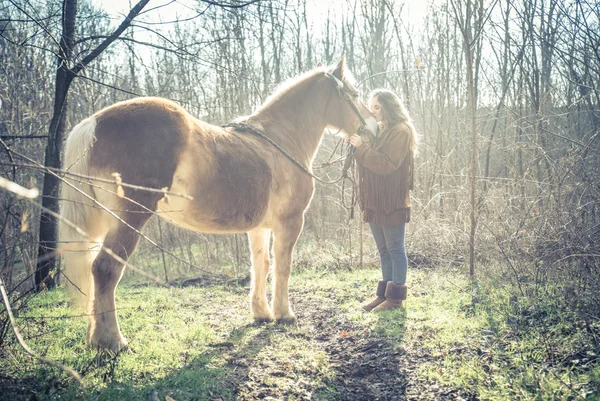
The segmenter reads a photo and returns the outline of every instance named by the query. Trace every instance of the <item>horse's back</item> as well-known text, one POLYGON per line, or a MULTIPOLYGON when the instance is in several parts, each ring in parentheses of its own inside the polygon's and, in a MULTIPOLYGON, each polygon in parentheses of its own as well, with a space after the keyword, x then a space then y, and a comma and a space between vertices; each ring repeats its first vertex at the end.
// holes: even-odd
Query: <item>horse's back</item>
MULTIPOLYGON (((233 133, 194 118, 175 102, 159 98, 137 98, 107 107, 92 116, 95 121, 94 143, 89 152, 90 175, 109 178, 115 173, 119 173, 123 182, 158 189, 166 188, 175 193, 190 196, 192 199, 175 196, 166 198, 130 189, 125 189, 125 195, 153 210, 157 208, 165 218, 186 228, 204 232, 244 232, 264 223, 271 201, 274 170, 272 147, 259 138, 246 134, 233 133)), ((121 202, 113 196, 96 193, 99 200, 118 208, 121 202)))

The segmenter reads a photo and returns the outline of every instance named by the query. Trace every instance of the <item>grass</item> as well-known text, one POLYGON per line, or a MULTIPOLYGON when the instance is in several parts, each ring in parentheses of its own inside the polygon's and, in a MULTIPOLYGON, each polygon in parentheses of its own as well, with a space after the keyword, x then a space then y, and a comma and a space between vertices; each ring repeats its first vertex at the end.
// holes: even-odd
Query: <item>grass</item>
MULTIPOLYGON (((407 318, 408 342, 431 354, 432 359, 420 367, 419 374, 428 379, 468 390, 480 399, 499 400, 542 400, 599 399, 600 389, 598 379, 600 372, 597 357, 599 346, 597 342, 600 325, 597 321, 590 333, 581 329, 584 321, 573 313, 565 310, 558 299, 546 294, 535 297, 518 297, 513 288, 498 280, 487 279, 472 287, 463 280, 456 282, 444 275, 437 274, 438 281, 429 281, 428 292, 414 301, 407 318), (456 284, 467 291, 456 291, 456 284)), ((432 276, 421 276, 430 280, 432 276)))
POLYGON ((156 390, 161 400, 168 396, 175 400, 248 399, 267 398, 337 400, 345 393, 342 376, 355 361, 344 359, 369 341, 388 342, 399 354, 395 363, 417 393, 433 386, 456 389, 464 395, 483 400, 600 400, 600 368, 598 362, 600 323, 588 322, 561 306, 558 298, 547 295, 524 297, 503 282, 488 278, 472 286, 462 271, 411 270, 409 276, 409 299, 404 309, 376 315, 360 311, 359 305, 371 295, 379 273, 373 269, 348 271, 342 270, 305 269, 293 275, 290 284, 292 300, 299 318, 297 325, 253 324, 249 310, 247 288, 214 286, 208 287, 165 288, 140 284, 118 287, 118 299, 121 328, 133 349, 116 357, 89 349, 83 342, 87 323, 81 318, 67 318, 76 313, 68 307, 65 292, 60 289, 38 295, 18 318, 19 327, 31 347, 44 356, 64 363, 84 374, 85 390, 70 381, 64 374, 31 359, 14 343, 4 346, 0 360, 0 400, 53 399, 69 400, 78 399, 107 400, 146 399, 151 390, 156 390), (337 355, 348 348, 349 354, 337 355))

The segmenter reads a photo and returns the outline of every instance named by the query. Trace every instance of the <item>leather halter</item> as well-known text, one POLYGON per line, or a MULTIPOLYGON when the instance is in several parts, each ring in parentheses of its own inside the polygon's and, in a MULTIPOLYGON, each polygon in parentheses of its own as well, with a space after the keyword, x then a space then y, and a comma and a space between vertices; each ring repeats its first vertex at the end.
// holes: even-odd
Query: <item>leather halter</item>
MULTIPOLYGON (((336 183, 345 178, 348 178, 347 171, 352 158, 350 152, 347 156, 344 168, 342 174, 338 179, 331 181, 325 181, 316 176, 306 167, 287 152, 284 148, 271 138, 262 130, 246 121, 241 121, 220 125, 224 128, 233 128, 242 132, 248 132, 260 137, 275 147, 285 156, 307 174, 313 178, 323 183, 328 184, 336 183)), ((335 87, 340 97, 340 102, 344 99, 349 103, 353 111, 361 121, 361 125, 357 131, 360 132, 366 129, 367 125, 366 121, 361 115, 357 107, 352 101, 351 97, 344 89, 344 83, 330 72, 326 72, 325 75, 334 82, 335 87)))
POLYGON ((329 72, 325 72, 325 76, 326 76, 333 81, 341 100, 344 99, 348 102, 356 116, 360 119, 361 125, 358 130, 359 133, 364 130, 367 125, 365 120, 360 113, 356 105, 353 103, 349 93, 344 90, 344 83, 339 79, 329 72))

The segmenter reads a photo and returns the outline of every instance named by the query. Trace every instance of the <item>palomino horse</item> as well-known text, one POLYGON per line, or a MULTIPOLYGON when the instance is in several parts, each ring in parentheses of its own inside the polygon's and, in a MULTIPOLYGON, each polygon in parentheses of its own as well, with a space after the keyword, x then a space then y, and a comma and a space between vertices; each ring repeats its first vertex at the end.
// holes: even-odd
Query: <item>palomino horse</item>
POLYGON ((155 211, 184 228, 205 233, 248 233, 252 258, 251 310, 255 320, 288 322, 296 320, 287 299, 293 249, 303 226, 303 215, 314 194, 314 179, 308 173, 326 126, 352 134, 363 128, 375 133, 377 125, 367 108, 361 103, 342 59, 335 68, 318 67, 284 85, 250 116, 237 120, 255 133, 237 132, 235 128, 221 128, 196 119, 175 103, 162 98, 140 98, 118 103, 98 112, 79 123, 67 137, 64 167, 72 173, 113 181, 117 172, 124 183, 156 189, 168 188, 170 192, 187 195, 188 197, 166 196, 162 193, 126 187, 124 196, 115 195, 115 184, 91 185, 74 180, 63 184, 62 216, 78 225, 89 237, 62 224, 60 231, 61 241, 70 244, 64 252, 65 277, 90 316, 87 340, 91 345, 117 352, 128 344, 119 329, 115 299, 115 290, 125 267, 123 263, 133 252, 139 240, 139 232, 155 211), (270 268, 269 243, 271 231, 274 237, 273 248, 274 259, 272 308, 267 304, 266 278, 270 268), (114 258, 100 243, 122 259, 114 258))

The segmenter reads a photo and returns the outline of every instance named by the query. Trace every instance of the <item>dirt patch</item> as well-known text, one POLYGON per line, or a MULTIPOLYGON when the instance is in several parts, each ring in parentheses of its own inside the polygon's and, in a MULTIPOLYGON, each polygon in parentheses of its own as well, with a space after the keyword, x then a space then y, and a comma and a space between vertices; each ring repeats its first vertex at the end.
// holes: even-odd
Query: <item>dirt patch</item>
MULTIPOLYGON (((461 391, 418 379, 415 371, 419 365, 431 358, 429 354, 417 349, 408 350, 400 344, 398 339, 385 336, 348 317, 334 300, 328 300, 320 294, 302 293, 297 292, 291 299, 297 314, 299 330, 294 331, 294 336, 303 336, 326 354, 330 368, 335 374, 320 381, 319 372, 302 370, 301 366, 286 367, 285 362, 262 360, 259 369, 248 367, 256 363, 238 350, 232 349, 228 356, 228 366, 231 370, 229 380, 238 400, 254 400, 258 399, 273 400, 285 399, 304 400, 344 400, 363 401, 382 400, 477 400, 461 391), (273 384, 273 377, 280 383, 293 382, 292 385, 273 384)), ((250 348, 267 344, 273 330, 287 330, 271 323, 253 340, 250 348)))

